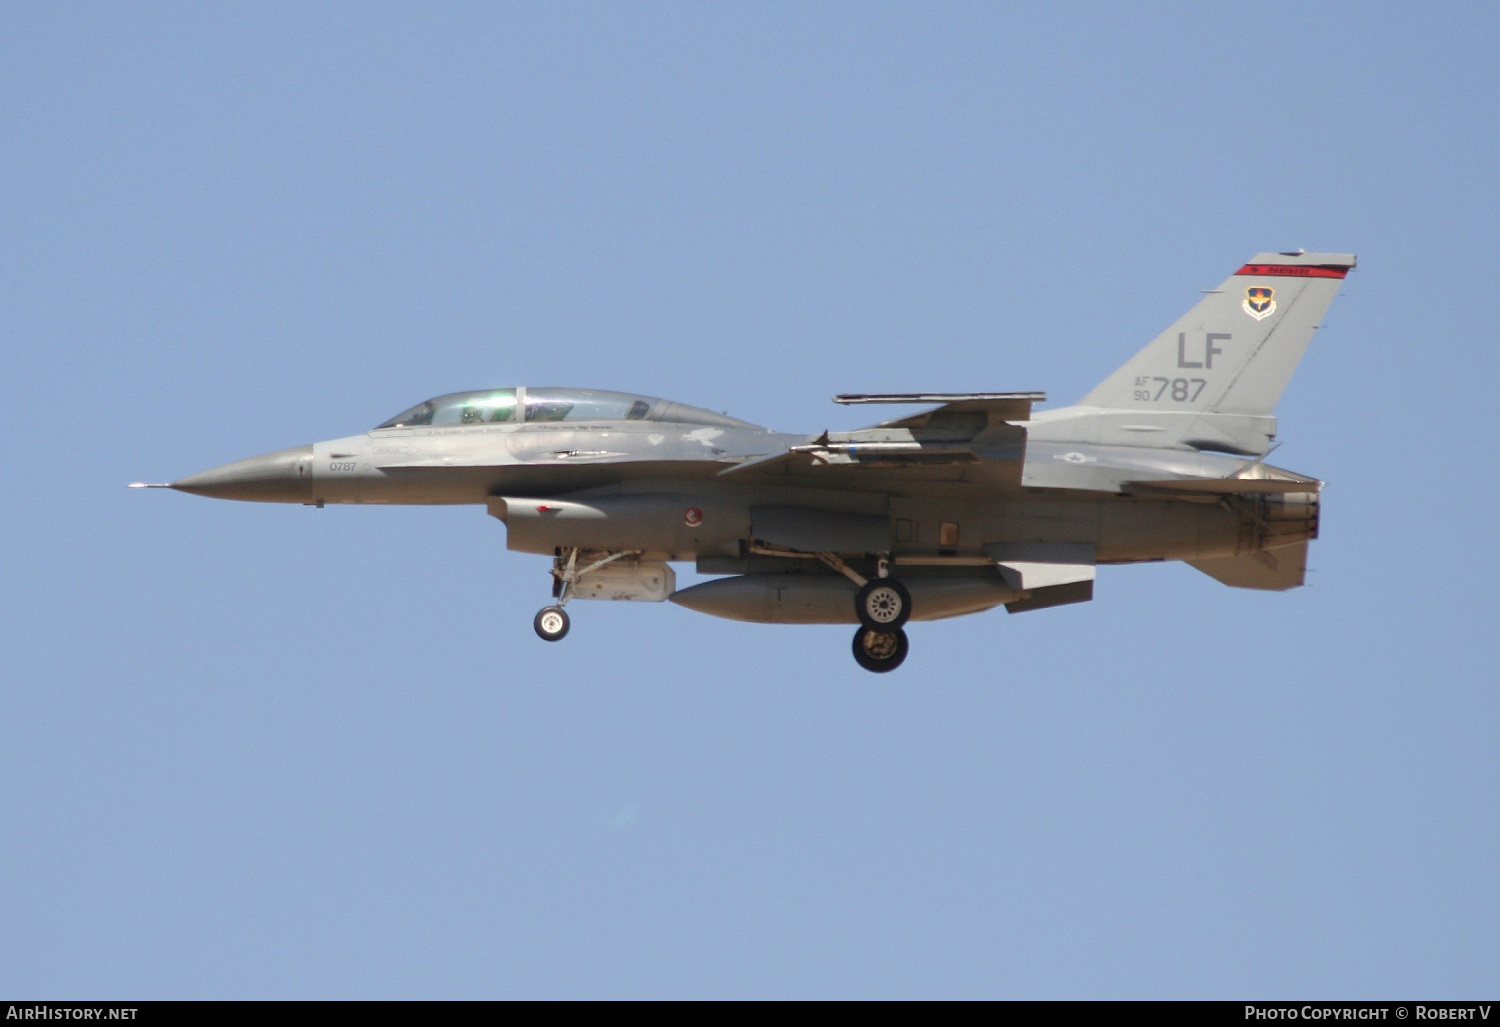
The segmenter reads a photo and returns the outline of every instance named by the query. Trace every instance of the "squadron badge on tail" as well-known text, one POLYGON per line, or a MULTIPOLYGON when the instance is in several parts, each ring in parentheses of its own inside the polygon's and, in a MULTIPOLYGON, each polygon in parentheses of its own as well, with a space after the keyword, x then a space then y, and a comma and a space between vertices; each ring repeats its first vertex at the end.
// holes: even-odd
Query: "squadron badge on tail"
POLYGON ((1246 289, 1246 297, 1242 305, 1246 314, 1259 321, 1276 312, 1276 305, 1273 288, 1256 286, 1246 289))

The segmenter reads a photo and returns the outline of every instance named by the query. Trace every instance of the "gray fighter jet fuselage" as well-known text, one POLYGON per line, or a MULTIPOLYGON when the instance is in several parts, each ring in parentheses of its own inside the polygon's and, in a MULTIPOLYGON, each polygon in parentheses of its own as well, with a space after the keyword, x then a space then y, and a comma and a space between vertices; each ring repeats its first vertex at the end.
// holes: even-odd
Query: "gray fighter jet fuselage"
POLYGON ((771 623, 857 623, 854 656, 867 670, 894 670, 908 651, 904 624, 1005 607, 1020 612, 1090 600, 1097 565, 1180 559, 1232 586, 1276 590, 1302 585, 1308 543, 1317 533, 1320 481, 1265 464, 1276 433, 1273 408, 1343 277, 1356 263, 1349 254, 1259 254, 1075 406, 1034 412, 1040 393, 845 395, 835 401, 850 404, 925 404, 932 408, 849 433, 783 434, 707 410, 643 396, 584 389, 512 388, 450 394, 424 402, 366 433, 267 454, 189 476, 168 487, 216 498, 305 504, 480 504, 506 524, 509 549, 551 557, 554 603, 538 613, 533 627, 546 640, 566 635, 570 599, 665 600, 714 616, 771 623), (683 561, 715 579, 678 591, 670 563, 683 561))

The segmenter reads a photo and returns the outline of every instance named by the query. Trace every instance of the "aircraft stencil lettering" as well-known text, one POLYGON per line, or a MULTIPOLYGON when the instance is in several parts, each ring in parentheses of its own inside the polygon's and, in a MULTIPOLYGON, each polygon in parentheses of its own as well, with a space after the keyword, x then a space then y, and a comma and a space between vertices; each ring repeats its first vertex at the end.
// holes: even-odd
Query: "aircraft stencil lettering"
POLYGON ((265 454, 159 486, 216 498, 304 504, 476 504, 506 524, 508 548, 550 557, 553 600, 533 621, 538 636, 553 642, 568 634, 570 600, 667 601, 714 616, 766 623, 856 624, 854 659, 869 671, 891 671, 909 652, 905 624, 1005 607, 1014 614, 1092 600, 1096 566, 1179 559, 1230 586, 1277 591, 1302 585, 1309 542, 1317 536, 1321 481, 1265 464, 1276 434, 1275 406, 1355 257, 1300 252, 1257 255, 1074 406, 1036 412, 1037 392, 851 394, 834 397, 841 404, 923 404, 931 408, 852 431, 791 435, 673 401, 599 390, 519 387, 447 394, 421 403, 363 434, 265 454), (678 591, 671 563, 685 560, 713 579, 678 591))
POLYGON ((1201 352, 1201 359, 1193 361, 1187 360, 1187 332, 1178 332, 1178 356, 1177 367, 1212 369, 1214 356, 1223 354, 1224 350, 1216 343, 1231 340, 1233 336, 1229 333, 1210 332, 1204 333, 1203 342, 1201 350, 1195 351, 1195 355, 1201 352))

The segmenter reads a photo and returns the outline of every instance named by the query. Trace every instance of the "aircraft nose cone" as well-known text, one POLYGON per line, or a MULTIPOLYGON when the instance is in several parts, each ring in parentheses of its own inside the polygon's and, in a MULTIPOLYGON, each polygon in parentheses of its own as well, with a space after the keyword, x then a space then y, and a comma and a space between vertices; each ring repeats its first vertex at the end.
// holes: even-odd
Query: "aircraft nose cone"
POLYGON ((227 464, 192 475, 172 483, 171 487, 179 491, 216 498, 268 502, 310 502, 312 498, 312 445, 307 445, 271 453, 227 464))

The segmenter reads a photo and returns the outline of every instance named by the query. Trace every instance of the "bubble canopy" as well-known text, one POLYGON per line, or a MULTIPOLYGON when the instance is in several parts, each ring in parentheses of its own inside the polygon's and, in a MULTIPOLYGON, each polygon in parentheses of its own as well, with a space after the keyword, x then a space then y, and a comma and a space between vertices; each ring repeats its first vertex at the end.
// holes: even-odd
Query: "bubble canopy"
POLYGON ((602 390, 554 388, 513 388, 454 393, 432 398, 378 425, 374 430, 430 426, 454 426, 551 422, 643 421, 694 423, 738 427, 756 427, 745 422, 706 410, 650 397, 602 390))

